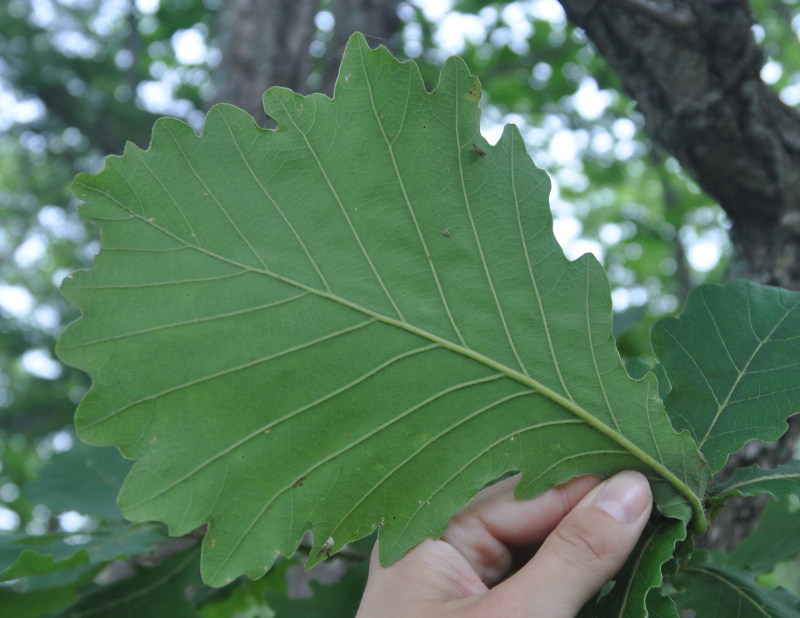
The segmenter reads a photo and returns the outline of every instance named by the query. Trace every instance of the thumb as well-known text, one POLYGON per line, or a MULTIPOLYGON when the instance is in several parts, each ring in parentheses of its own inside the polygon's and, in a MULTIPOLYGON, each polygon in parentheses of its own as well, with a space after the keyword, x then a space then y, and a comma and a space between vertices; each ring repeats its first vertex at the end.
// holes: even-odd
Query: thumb
POLYGON ((569 512, 545 541, 533 558, 517 573, 494 589, 495 601, 505 608, 505 615, 524 616, 573 617, 590 598, 619 570, 634 547, 646 524, 652 507, 652 494, 646 478, 638 472, 621 472, 594 488, 569 512), (528 600, 523 606, 519 599, 528 600))

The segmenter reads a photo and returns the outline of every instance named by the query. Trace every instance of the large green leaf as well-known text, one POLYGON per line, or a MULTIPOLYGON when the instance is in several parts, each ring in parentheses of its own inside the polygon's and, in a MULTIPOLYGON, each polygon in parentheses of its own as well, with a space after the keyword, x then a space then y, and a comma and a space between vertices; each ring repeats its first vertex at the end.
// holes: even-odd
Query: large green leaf
POLYGON ((159 120, 147 152, 129 144, 123 157, 110 157, 100 175, 79 175, 74 191, 85 202, 80 213, 102 229, 102 250, 91 269, 65 280, 64 293, 80 305, 83 316, 62 335, 58 350, 62 360, 90 372, 94 384, 78 410, 76 424, 83 440, 117 446, 128 457, 140 459, 123 486, 119 503, 128 518, 162 520, 177 535, 209 522, 203 553, 204 580, 218 586, 243 573, 262 575, 278 555, 293 553, 307 528, 315 533, 311 563, 380 526, 382 560, 391 562, 426 535, 440 536, 449 520, 482 486, 512 469, 523 472, 517 495, 527 498, 577 474, 635 468, 649 476, 661 513, 705 524, 701 500, 707 478, 691 436, 674 432, 659 399, 654 376, 632 381, 622 367, 612 338, 609 287, 602 269, 590 254, 569 263, 553 238, 546 176, 532 165, 516 127, 508 126, 493 148, 479 136, 479 84, 459 58, 447 61, 435 92, 425 91, 416 64, 396 62, 385 49, 371 50, 359 34, 348 45, 333 100, 322 95, 300 96, 279 87, 265 93, 265 106, 280 128, 263 131, 245 112, 226 105, 212 108, 201 137, 177 120, 159 120))
POLYGON ((800 293, 739 280, 723 286, 706 285, 693 289, 681 318, 667 318, 657 323, 653 331, 653 346, 668 375, 672 388, 666 399, 667 408, 677 428, 690 430, 714 472, 722 467, 730 454, 751 439, 774 440, 787 429, 785 419, 800 410, 800 381, 798 377, 800 358, 800 293))

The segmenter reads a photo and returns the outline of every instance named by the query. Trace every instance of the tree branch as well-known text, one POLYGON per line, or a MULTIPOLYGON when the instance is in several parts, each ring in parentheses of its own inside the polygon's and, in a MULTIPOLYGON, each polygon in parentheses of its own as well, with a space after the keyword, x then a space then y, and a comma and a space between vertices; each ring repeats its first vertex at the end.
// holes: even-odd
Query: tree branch
POLYGON ((674 11, 668 11, 666 2, 656 5, 654 0, 617 0, 587 4, 586 0, 560 0, 571 20, 583 28, 611 67, 619 74, 625 91, 636 100, 646 119, 645 129, 661 147, 674 156, 701 187, 722 206, 732 220, 734 252, 732 274, 792 289, 800 289, 800 229, 788 224, 800 219, 800 113, 781 102, 776 92, 759 78, 764 56, 751 34, 753 19, 746 0, 673 0, 674 11))
POLYGON ((696 24, 692 13, 685 11, 678 12, 668 10, 659 6, 648 0, 612 0, 612 2, 624 8, 637 12, 643 16, 669 28, 676 30, 685 30, 696 24))

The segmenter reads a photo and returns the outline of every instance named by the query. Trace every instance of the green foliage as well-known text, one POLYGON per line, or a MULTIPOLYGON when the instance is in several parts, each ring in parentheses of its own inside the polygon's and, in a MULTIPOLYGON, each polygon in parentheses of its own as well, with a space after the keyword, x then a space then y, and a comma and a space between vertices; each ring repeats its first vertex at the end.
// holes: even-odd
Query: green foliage
POLYGON ((800 408, 800 383, 798 379, 798 333, 800 329, 800 294, 777 288, 765 288, 753 282, 735 281, 723 287, 703 286, 693 290, 681 317, 662 320, 653 331, 653 346, 666 371, 672 389, 664 402, 676 428, 690 431, 714 472, 722 467, 730 454, 752 439, 775 440, 786 431, 785 419, 800 408), (755 417, 758 422, 745 422, 747 417, 755 417))
MULTIPOLYGON (((98 175, 80 175, 75 184, 84 217, 100 225, 104 247, 92 270, 73 274, 63 290, 84 312, 58 343, 61 359, 92 374, 93 386, 76 414, 79 434, 91 442, 114 445, 137 462, 123 487, 119 504, 131 519, 164 521, 172 534, 185 534, 208 522, 201 565, 204 581, 219 586, 243 574, 260 577, 279 556, 293 554, 307 529, 315 533, 308 560, 311 565, 378 527, 383 561, 394 561, 421 538, 441 534, 449 519, 479 488, 510 471, 522 471, 519 498, 530 497, 577 474, 635 468, 649 476, 660 511, 609 592, 586 607, 589 614, 677 616, 676 604, 660 589, 665 576, 674 582, 678 608, 701 608, 710 591, 734 589, 770 615, 782 616, 795 600, 757 585, 751 575, 715 565, 684 541, 687 522, 700 532, 708 525, 702 505, 718 503, 746 483, 752 492, 791 490, 773 480, 736 477, 706 496, 705 481, 747 438, 776 438, 797 406, 792 360, 799 355, 798 294, 741 282, 700 288, 689 297, 684 314, 656 326, 653 343, 669 385, 664 411, 653 374, 631 380, 614 347, 608 283, 590 255, 569 263, 551 236, 546 179, 531 164, 513 127, 491 148, 478 133, 479 84, 458 58, 446 62, 438 87, 428 94, 413 63, 400 63, 354 36, 343 62, 334 100, 271 89, 264 104, 280 129, 266 132, 241 111, 222 105, 211 110, 201 137, 176 120, 159 120, 148 151, 130 145, 98 175)), ((318 597, 348 598, 347 585, 318 597)), ((778 472, 782 483, 791 482, 793 468, 778 472)), ((250 611, 263 614, 261 601, 253 600, 250 611)), ((251 603, 232 594, 230 603, 251 603)))
MULTIPOLYGON (((98 539, 120 523, 113 501, 94 513, 81 498, 89 483, 48 498, 57 484, 35 489, 42 460, 47 460, 52 432, 63 429, 88 383, 81 372, 61 365, 61 378, 54 380, 31 374, 20 362, 30 349, 52 354, 52 338, 78 311, 62 302, 52 284, 66 271, 85 266, 93 253, 92 236, 78 222, 66 188, 75 171, 98 170, 102 153, 118 152, 125 139, 144 145, 155 115, 143 109, 136 89, 165 75, 182 81, 176 96, 185 97, 182 116, 208 92, 208 66, 180 66, 170 40, 179 29, 195 27, 213 34, 219 0, 162 0, 152 15, 141 15, 135 3, 70 2, 10 0, 0 3, 0 55, 4 60, 0 89, 40 103, 45 113, 32 120, 16 120, 0 137, 0 284, 19 286, 33 297, 32 309, 24 317, 0 312, 0 506, 20 515, 19 534, 0 539, 6 566, 16 558, 27 537, 51 533, 32 555, 41 559, 70 560, 98 539), (78 534, 60 533, 58 513, 69 509, 94 515, 78 534), (16 249, 37 238, 45 243, 46 253, 32 265, 17 260, 16 249), (64 41, 82 42, 80 54, 64 41), (123 61, 129 53, 134 62, 128 69, 123 61)), ((482 79, 488 115, 512 112, 539 164, 555 178, 563 201, 554 203, 556 213, 580 218, 581 236, 597 243, 614 292, 632 288, 641 295, 632 303, 645 315, 639 323, 626 325, 617 341, 629 373, 641 378, 654 360, 649 343, 650 327, 660 314, 675 311, 691 284, 722 279, 725 257, 710 274, 696 271, 682 253, 696 237, 719 230, 719 210, 641 134, 642 121, 632 102, 616 90, 603 90, 611 102, 599 118, 585 118, 572 99, 586 79, 595 79, 601 89, 618 88, 617 79, 581 33, 562 20, 531 14, 526 50, 502 43, 519 24, 510 22, 503 3, 464 0, 455 9, 478 14, 487 26, 485 40, 469 40, 461 55, 482 79), (581 147, 567 164, 547 159, 554 131, 574 130, 581 147), (619 126, 637 128, 632 140, 621 137, 619 126), (603 234, 609 228, 623 232, 616 241, 603 234)), ((1 614, 38 617, 63 607, 80 594, 105 563, 86 564, 81 557, 75 567, 23 577, 0 590, 1 614)), ((799 8, 788 0, 751 0, 758 25, 753 30, 769 59, 781 68, 775 87, 796 101, 799 50, 792 26, 799 8)), ((278 566, 258 582, 238 582, 217 592, 235 611, 269 612, 260 585, 283 574, 278 566)), ((428 84, 435 84, 443 55, 433 40, 437 25, 426 20, 420 8, 402 18, 420 26, 423 54, 417 58, 428 84)), ((792 471, 756 471, 754 477, 731 479, 730 492, 791 494, 792 471)), ((653 616, 669 615, 670 599, 653 591, 646 600, 653 616)), ((731 495, 722 485, 710 489, 709 503, 711 515, 731 495)), ((67 458, 59 458, 69 472, 86 480, 98 478, 97 470, 69 466, 67 458)), ((128 561, 137 561, 150 546, 145 543, 128 553, 128 561)), ((214 600, 192 597, 201 612, 210 611, 214 600)))
POLYGON ((364 562, 350 569, 343 579, 334 586, 325 586, 311 581, 313 593, 311 598, 299 600, 290 600, 284 595, 271 591, 266 594, 266 599, 278 618, 353 618, 358 608, 366 579, 368 563, 364 562))
POLYGON ((194 549, 169 558, 154 567, 137 569, 133 575, 107 586, 99 586, 96 591, 87 593, 76 603, 67 608, 63 615, 70 618, 117 618, 121 615, 144 616, 151 618, 200 618, 192 599, 187 598, 185 590, 200 583, 197 566, 198 550, 194 549))
POLYGON ((667 601, 658 597, 663 581, 662 567, 674 554, 677 544, 686 538, 686 527, 683 522, 672 520, 657 520, 648 525, 635 549, 616 578, 615 584, 609 593, 601 598, 594 604, 588 604, 584 609, 584 616, 617 616, 624 618, 647 615, 648 609, 654 604, 669 607, 667 601))
POLYGON ((682 608, 695 610, 697 616, 722 616, 733 618, 746 618, 757 617, 786 618, 796 617, 800 611, 800 598, 782 590, 770 591, 755 583, 752 574, 712 563, 708 552, 698 550, 672 580, 678 590, 677 601, 682 608))
POLYGON ((532 166, 512 126, 492 149, 478 135, 479 84, 458 58, 446 63, 437 90, 427 94, 413 63, 402 64, 355 36, 344 58, 335 99, 274 89, 265 94, 265 106, 281 130, 263 131, 243 112, 224 105, 211 110, 202 138, 177 121, 159 121, 148 152, 129 146, 122 158, 109 158, 103 174, 78 176, 75 192, 86 202, 80 214, 101 226, 105 247, 92 270, 74 274, 64 285, 65 294, 81 305, 84 315, 61 336, 60 358, 91 373, 94 385, 77 412, 77 430, 85 440, 118 446, 126 456, 140 459, 122 489, 120 505, 132 520, 162 520, 177 535, 209 522, 202 560, 205 581, 219 586, 240 575, 261 576, 278 555, 292 554, 306 528, 314 532, 311 563, 380 527, 382 558, 392 562, 424 537, 441 535, 450 517, 482 487, 510 470, 522 471, 519 497, 529 497, 578 474, 636 468, 649 476, 662 514, 687 520, 694 508, 696 528, 705 527, 701 503, 706 477, 690 436, 673 432, 658 398, 655 378, 629 379, 611 338, 610 299, 603 271, 590 255, 568 263, 552 236, 546 177, 532 166))
POLYGON ((787 499, 779 502, 773 501, 769 502, 763 512, 757 529, 748 537, 730 554, 724 555, 720 552, 715 555, 716 561, 735 568, 751 570, 756 573, 769 572, 780 563, 795 560, 800 554, 800 514, 796 504, 787 499))
POLYGON ((800 461, 793 461, 771 469, 763 469, 756 466, 737 469, 728 480, 709 489, 709 493, 715 501, 725 500, 733 494, 744 495, 756 495, 764 493, 768 493, 775 497, 787 495, 800 495, 800 461))

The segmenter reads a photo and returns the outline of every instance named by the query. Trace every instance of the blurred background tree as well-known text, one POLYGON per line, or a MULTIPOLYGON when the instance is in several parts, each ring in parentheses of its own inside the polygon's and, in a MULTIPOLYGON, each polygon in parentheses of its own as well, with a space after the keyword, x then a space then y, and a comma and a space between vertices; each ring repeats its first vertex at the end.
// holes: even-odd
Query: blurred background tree
MULTIPOLYGON (((570 258, 592 251, 606 267, 611 281, 620 351, 634 374, 653 364, 648 331, 658 317, 678 310, 693 285, 723 280, 727 273, 800 289, 800 48, 800 9, 795 0, 728 1, 650 0, 485 2, 481 0, 54 0, 8 0, 0 4, 0 510, 0 530, 31 534, 90 535, 115 518, 45 500, 36 488, 52 458, 79 476, 87 471, 67 457, 74 443, 70 418, 88 383, 84 375, 57 362, 53 339, 77 311, 62 300, 56 288, 68 271, 88 267, 99 246, 94 230, 80 222, 68 187, 75 172, 100 170, 105 155, 120 153, 126 140, 146 148, 152 123, 160 115, 178 116, 201 131, 204 111, 217 100, 238 104, 266 126, 260 94, 272 84, 331 94, 344 43, 355 29, 402 57, 415 58, 431 88, 446 56, 461 54, 484 85, 483 132, 493 142, 506 122, 518 124, 536 163, 553 177, 552 207, 556 234, 570 258)), ((197 592, 192 602, 208 617, 249 608, 252 616, 269 615, 263 605, 265 590, 283 585, 272 580, 217 593, 197 592)), ((18 594, 48 586, 66 586, 61 607, 79 596, 79 586, 107 568, 100 557, 88 567, 61 569, 59 581, 25 577, 0 592, 18 594)), ((752 447, 735 464, 790 458, 794 442, 785 439, 779 447, 752 447)), ((734 515, 749 525, 754 511, 748 505, 734 515)), ((739 536, 725 523, 720 543, 739 536)), ((107 478, 112 490, 124 472, 107 478)), ((112 466, 102 457, 93 466, 112 466)))

